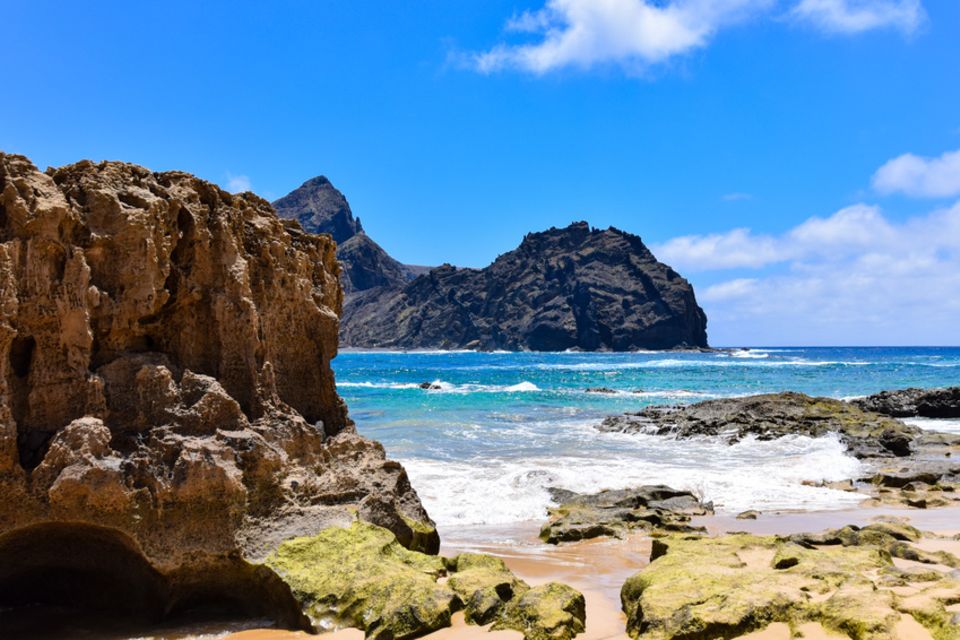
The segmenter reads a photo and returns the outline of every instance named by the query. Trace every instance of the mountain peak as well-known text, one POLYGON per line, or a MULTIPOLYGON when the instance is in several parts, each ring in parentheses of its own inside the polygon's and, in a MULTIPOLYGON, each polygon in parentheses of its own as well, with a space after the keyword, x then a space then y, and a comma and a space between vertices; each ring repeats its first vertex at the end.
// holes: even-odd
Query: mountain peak
POLYGON ((346 198, 331 182, 326 176, 320 175, 306 181, 298 188, 273 203, 274 207, 279 217, 298 220, 303 228, 310 233, 328 233, 340 245, 362 231, 362 226, 359 219, 354 217, 346 198))

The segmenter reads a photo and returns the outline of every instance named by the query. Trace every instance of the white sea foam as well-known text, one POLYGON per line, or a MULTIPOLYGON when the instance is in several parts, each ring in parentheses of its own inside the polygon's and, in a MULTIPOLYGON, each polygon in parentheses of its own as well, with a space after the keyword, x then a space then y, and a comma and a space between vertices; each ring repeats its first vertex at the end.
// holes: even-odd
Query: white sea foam
MULTIPOLYGON (((425 390, 434 393, 458 393, 462 394, 475 393, 517 393, 542 391, 539 387, 530 381, 522 381, 516 384, 510 385, 469 384, 455 384, 441 380, 435 380, 429 383, 431 388, 425 390)), ((402 390, 421 389, 421 385, 417 383, 393 383, 364 381, 360 382, 347 381, 336 383, 339 388, 356 388, 402 390)))
POLYGON ((716 367, 720 368, 731 367, 811 367, 834 366, 867 366, 874 363, 862 361, 823 361, 799 359, 778 361, 770 361, 745 358, 734 361, 727 359, 689 359, 670 358, 635 362, 606 361, 602 362, 560 363, 538 364, 537 368, 543 370, 604 371, 633 369, 686 368, 716 367))
POLYGON ((835 509, 853 506, 862 499, 863 495, 804 485, 803 481, 834 481, 859 475, 860 463, 845 453, 845 448, 836 437, 812 438, 793 436, 771 441, 745 440, 731 446, 713 439, 678 441, 660 437, 599 433, 591 429, 589 437, 619 441, 613 447, 581 456, 569 453, 531 457, 442 461, 411 457, 402 460, 429 513, 442 526, 507 523, 542 519, 550 502, 547 487, 557 486, 581 492, 659 483, 700 493, 708 500, 713 500, 718 511, 733 513, 748 509, 835 509))
POLYGON ((944 432, 949 433, 960 434, 960 419, 946 419, 924 418, 919 417, 917 418, 908 418, 902 419, 903 422, 920 428, 926 430, 944 432))

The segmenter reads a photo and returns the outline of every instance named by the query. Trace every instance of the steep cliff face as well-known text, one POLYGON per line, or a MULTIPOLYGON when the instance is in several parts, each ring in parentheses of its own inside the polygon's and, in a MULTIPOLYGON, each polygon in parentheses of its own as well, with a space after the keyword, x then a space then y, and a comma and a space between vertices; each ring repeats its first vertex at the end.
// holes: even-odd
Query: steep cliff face
POLYGON ((405 545, 436 551, 437 536, 401 466, 386 459, 381 446, 357 436, 335 389, 330 360, 337 352, 338 313, 342 302, 334 242, 277 218, 269 203, 251 194, 233 195, 183 172, 155 173, 132 164, 83 162, 41 173, 24 157, 0 154, 0 598, 51 587, 36 576, 58 574, 110 585, 104 597, 145 599, 162 611, 182 602, 231 591, 254 607, 286 606, 282 592, 264 593, 266 581, 246 561, 264 557, 284 539, 362 518, 393 530, 405 545))
POLYGON ((691 285, 671 268, 659 262, 637 236, 615 229, 597 230, 582 222, 565 227, 527 235, 518 249, 508 252, 484 269, 459 269, 449 266, 437 268, 402 287, 364 291, 347 300, 341 320, 341 345, 359 347, 420 348, 467 348, 554 351, 570 349, 607 350, 660 349, 707 346, 706 317, 696 301, 691 285))
POLYGON ((272 203, 280 218, 297 220, 305 230, 311 233, 326 233, 331 235, 338 245, 337 256, 342 266, 342 284, 346 295, 378 287, 394 287, 401 286, 415 277, 413 269, 395 260, 364 232, 359 218, 355 218, 344 195, 332 185, 326 177, 320 176, 311 179, 286 196, 272 203))

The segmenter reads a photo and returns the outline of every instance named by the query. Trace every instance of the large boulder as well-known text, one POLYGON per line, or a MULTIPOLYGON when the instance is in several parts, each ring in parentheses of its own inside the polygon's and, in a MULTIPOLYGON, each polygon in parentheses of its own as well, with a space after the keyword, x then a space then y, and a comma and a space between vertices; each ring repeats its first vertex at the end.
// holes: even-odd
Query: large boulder
POLYGON ((439 538, 400 464, 387 460, 380 445, 358 436, 336 391, 330 361, 337 353, 338 316, 342 299, 333 240, 303 232, 297 223, 281 221, 267 202, 252 194, 233 195, 182 171, 157 173, 132 164, 84 162, 40 173, 24 156, 0 155, 0 604, 51 596, 54 586, 79 598, 141 602, 137 610, 162 612, 208 600, 228 599, 302 625, 288 588, 259 562, 285 540, 362 518, 390 528, 409 546, 436 553, 439 538))

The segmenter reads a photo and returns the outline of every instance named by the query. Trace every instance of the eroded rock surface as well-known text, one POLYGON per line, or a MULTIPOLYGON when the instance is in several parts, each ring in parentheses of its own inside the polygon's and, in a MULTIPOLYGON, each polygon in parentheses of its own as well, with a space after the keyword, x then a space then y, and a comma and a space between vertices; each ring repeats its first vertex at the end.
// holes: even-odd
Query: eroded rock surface
POLYGON ((357 521, 347 528, 330 528, 313 537, 285 541, 265 562, 288 582, 318 628, 327 629, 351 626, 365 630, 367 637, 402 640, 422 635, 450 625, 451 615, 462 608, 469 623, 492 624, 494 629, 512 629, 522 632, 527 640, 569 640, 584 629, 585 608, 583 595, 564 585, 552 583, 532 588, 509 571, 501 560, 490 556, 469 553, 450 558, 431 556, 404 549, 388 530, 357 521))
POLYGON ((947 418, 960 418, 960 387, 932 389, 911 388, 893 391, 884 391, 867 397, 854 400, 853 403, 865 410, 900 418, 905 417, 947 418))
POLYGON ((381 287, 351 295, 344 308, 341 338, 345 346, 363 347, 558 351, 568 349, 627 351, 637 349, 703 348, 707 346, 706 316, 697 303, 690 283, 668 266, 658 261, 639 237, 613 228, 599 231, 582 221, 563 228, 528 234, 518 248, 503 255, 484 269, 460 269, 445 264, 400 287, 381 287))
POLYGON ((551 489, 551 495, 558 506, 550 509, 548 522, 541 527, 540 536, 545 542, 552 544, 576 541, 604 536, 620 537, 633 530, 686 532, 695 530, 689 523, 692 516, 712 514, 712 505, 703 503, 690 492, 677 490, 660 484, 619 490, 607 490, 594 494, 580 494, 560 489, 551 489))
POLYGON ((732 638, 782 622, 796 629, 814 622, 841 636, 856 639, 890 639, 898 637, 897 627, 904 619, 924 627, 933 637, 945 640, 960 638, 960 629, 947 607, 960 601, 960 583, 949 568, 931 561, 917 567, 898 565, 891 558, 890 549, 899 549, 900 559, 920 552, 913 544, 920 532, 900 525, 881 524, 859 530, 853 527, 819 536, 796 536, 792 539, 743 535, 704 538, 673 536, 655 541, 651 564, 624 584, 620 597, 628 619, 628 633, 636 639, 653 640, 680 638, 690 640, 732 638))
POLYGON ((140 562, 155 579, 158 610, 232 590, 265 604, 285 599, 282 584, 268 594, 243 585, 267 584, 257 563, 285 539, 363 518, 389 528, 407 545, 435 553, 439 539, 400 465, 386 459, 382 447, 357 435, 335 390, 329 359, 335 356, 341 295, 334 243, 277 218, 269 203, 252 194, 233 195, 183 172, 155 173, 132 164, 83 162, 41 173, 25 157, 0 154, 0 575, 0 594, 22 577, 64 569, 123 585, 122 577, 109 573, 140 562), (118 549, 131 556, 128 563, 102 561, 118 549))

